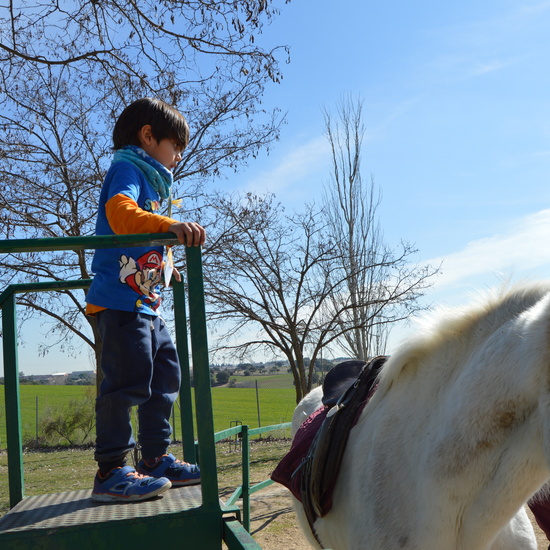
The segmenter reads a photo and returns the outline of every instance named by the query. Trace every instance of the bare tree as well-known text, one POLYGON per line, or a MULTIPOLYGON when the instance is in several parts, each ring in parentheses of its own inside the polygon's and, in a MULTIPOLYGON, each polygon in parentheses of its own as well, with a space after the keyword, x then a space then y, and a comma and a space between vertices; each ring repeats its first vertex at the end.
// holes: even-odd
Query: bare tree
MULTIPOLYGON (((93 127, 98 118, 94 114, 99 105, 109 100, 104 95, 88 96, 89 87, 81 88, 70 75, 65 75, 63 70, 54 75, 47 71, 27 71, 26 76, 15 89, 8 87, 3 80, 4 100, 11 106, 0 113, 0 182, 0 233, 3 238, 31 238, 88 235, 94 232, 95 208, 103 174, 103 163, 109 147, 109 138, 93 127)), ((58 344, 66 351, 73 351, 71 335, 75 335, 93 348, 96 342, 85 329, 86 323, 82 296, 75 292, 65 291, 61 293, 22 294, 18 298, 18 303, 24 306, 23 320, 39 312, 46 314, 54 322, 48 343, 42 343, 41 353, 58 344)), ((20 255, 8 255, 0 257, 0 281, 6 282, 76 279, 90 278, 87 253, 83 251, 67 251, 58 253, 44 252, 20 255)))
POLYGON ((218 217, 213 225, 217 231, 207 257, 207 289, 211 306, 210 319, 218 322, 218 349, 235 354, 241 358, 259 351, 285 356, 292 370, 298 401, 312 388, 315 362, 325 348, 343 348, 352 356, 365 359, 374 354, 384 353, 387 328, 422 308, 418 302, 437 270, 429 266, 418 266, 410 262, 415 249, 405 242, 395 249, 385 246, 377 217, 379 195, 372 181, 367 187, 361 179, 360 160, 364 129, 361 117, 361 103, 347 100, 339 105, 339 124, 335 124, 329 113, 325 112, 327 135, 332 151, 333 173, 323 209, 308 204, 303 212, 288 217, 271 196, 261 197, 251 194, 243 198, 220 198, 215 202, 218 217))
MULTIPOLYGON (((0 61, 21 66, 28 63, 51 67, 65 65, 83 71, 96 71, 98 65, 113 76, 115 70, 126 79, 147 80, 148 75, 169 72, 175 87, 181 87, 182 74, 196 82, 216 79, 215 75, 229 59, 236 58, 240 62, 234 68, 234 73, 267 72, 270 78, 276 81, 281 78, 273 51, 267 51, 256 45, 257 37, 265 23, 269 23, 279 12, 271 0, 242 0, 238 2, 223 0, 212 2, 201 0, 190 1, 178 0, 117 0, 58 2, 28 1, 16 3, 10 0, 0 7, 0 61)), ((147 83, 154 90, 154 80, 147 83)))
POLYGON ((366 131, 362 115, 363 100, 344 95, 339 102, 335 119, 326 108, 324 114, 326 135, 330 145, 332 165, 331 177, 325 189, 325 212, 328 217, 332 241, 339 252, 340 261, 329 277, 346 281, 345 292, 334 293, 331 297, 331 306, 327 314, 331 317, 336 317, 341 335, 337 340, 345 352, 354 357, 365 360, 373 356, 386 353, 387 336, 393 324, 406 318, 421 309, 418 299, 429 285, 429 280, 438 270, 428 266, 418 267, 409 263, 416 250, 408 243, 402 241, 398 248, 392 250, 384 242, 377 211, 382 197, 373 180, 366 182, 362 178, 361 164, 363 139, 366 131))
MULTIPOLYGON (((87 235, 93 233, 99 189, 110 159, 110 133, 116 116, 131 100, 152 94, 174 104, 187 116, 192 132, 192 140, 175 174, 174 197, 183 199, 186 218, 193 217, 208 202, 203 191, 204 182, 229 170, 236 170, 277 138, 283 119, 278 111, 264 112, 260 103, 266 83, 280 81, 277 57, 285 48, 265 49, 255 44, 261 30, 277 13, 271 2, 244 2, 122 1, 89 2, 84 0, 69 3, 29 1, 17 4, 10 2, 0 8, 0 234, 2 238, 27 238, 87 235)), ((66 292, 61 294, 23 295, 18 301, 27 307, 24 316, 45 312, 53 322, 48 343, 42 350, 59 341, 70 351, 72 334, 95 350, 95 338, 87 331, 81 293, 66 292)), ((63 253, 16 256, 0 258, 0 280, 5 284, 22 280, 45 280, 89 277, 89 253, 69 251, 63 253)))
MULTIPOLYGON (((206 287, 210 305, 209 318, 215 325, 218 335, 217 350, 233 354, 240 359, 260 351, 286 357, 294 378, 297 401, 309 392, 313 385, 315 364, 323 349, 334 344, 355 327, 340 320, 358 306, 349 300, 336 301, 335 297, 348 293, 348 272, 341 268, 342 256, 330 232, 330 226, 324 212, 309 204, 302 213, 288 216, 272 196, 260 197, 249 193, 244 197, 221 197, 216 201, 218 217, 214 225, 217 237, 210 235, 210 246, 205 255, 206 287)), ((405 292, 404 285, 396 285, 390 298, 399 299, 397 292, 405 292)))
POLYGON ((314 359, 307 366, 304 360, 304 350, 313 332, 318 333, 323 341, 328 335, 330 327, 318 324, 319 312, 327 295, 323 273, 327 270, 322 266, 331 260, 331 246, 325 241, 320 216, 311 208, 299 216, 285 216, 281 207, 275 203, 272 196, 260 197, 249 193, 243 200, 239 197, 231 199, 220 197, 217 202, 218 219, 214 226, 218 235, 205 255, 206 262, 207 292, 212 309, 208 319, 220 322, 220 349, 242 356, 260 350, 268 350, 286 357, 293 372, 297 401, 308 392, 312 383, 314 359))

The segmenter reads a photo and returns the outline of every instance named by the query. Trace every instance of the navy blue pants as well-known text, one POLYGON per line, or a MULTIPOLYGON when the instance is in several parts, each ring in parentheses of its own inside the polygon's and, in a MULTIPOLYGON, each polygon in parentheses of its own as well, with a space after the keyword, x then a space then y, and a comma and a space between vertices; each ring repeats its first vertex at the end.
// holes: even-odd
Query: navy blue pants
POLYGON ((103 342, 101 365, 104 377, 101 383, 99 395, 96 401, 96 442, 95 459, 101 467, 107 465, 120 465, 124 463, 126 454, 136 446, 130 421, 130 407, 137 406, 139 426, 138 440, 144 459, 151 459, 165 454, 170 442, 171 429, 170 420, 171 412, 179 391, 181 374, 176 350, 164 321, 158 317, 137 313, 106 309, 97 313, 97 326, 103 342))

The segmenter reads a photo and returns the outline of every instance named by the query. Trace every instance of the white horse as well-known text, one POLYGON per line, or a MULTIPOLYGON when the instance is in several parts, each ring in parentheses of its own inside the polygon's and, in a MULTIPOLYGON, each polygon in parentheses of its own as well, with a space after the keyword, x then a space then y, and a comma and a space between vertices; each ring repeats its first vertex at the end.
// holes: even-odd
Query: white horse
MULTIPOLYGON (((550 285, 538 284, 487 297, 471 308, 439 312, 424 320, 419 336, 407 342, 387 360, 381 374, 379 387, 351 432, 333 497, 333 509, 315 522, 314 528, 324 547, 334 550, 498 550, 537 549, 535 535, 524 508, 526 502, 550 476, 550 285)), ((293 421, 294 432, 305 417, 320 405, 320 388, 310 393, 297 407, 293 421)), ((320 548, 312 535, 300 503, 295 500, 298 517, 313 547, 320 548)))

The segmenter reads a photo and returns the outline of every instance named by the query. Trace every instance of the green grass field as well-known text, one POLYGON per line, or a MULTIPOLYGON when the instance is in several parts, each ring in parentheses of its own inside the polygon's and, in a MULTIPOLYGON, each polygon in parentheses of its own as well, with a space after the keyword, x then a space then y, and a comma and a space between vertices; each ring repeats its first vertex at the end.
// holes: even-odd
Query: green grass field
MULTIPOLYGON (((39 422, 42 417, 46 414, 49 408, 59 407, 66 403, 72 399, 83 397, 87 386, 32 386, 22 385, 20 388, 21 410, 21 419, 23 435, 24 440, 36 437, 36 423, 37 413, 39 422)), ((4 386, 0 384, 0 448, 6 448, 6 414, 5 405, 4 386)))
POLYGON ((266 426, 286 422, 290 422, 295 405, 295 389, 269 388, 262 388, 258 389, 259 407, 259 414, 256 397, 256 390, 247 388, 213 388, 212 393, 215 431, 219 431, 229 427, 230 421, 239 421, 252 427, 266 426), (258 413, 260 418, 258 423, 258 413))
MULTIPOLYGON (((278 376, 236 377, 253 383, 258 378, 258 402, 255 388, 232 388, 220 387, 212 389, 214 423, 216 432, 229 428, 234 420, 253 427, 266 426, 290 421, 295 405, 295 392, 285 375, 278 376), (291 387, 280 387, 286 385, 291 387)), ((40 436, 40 422, 48 413, 48 409, 62 406, 72 399, 84 397, 87 386, 39 386, 21 385, 20 390, 23 442, 31 442, 40 436)), ((4 386, 0 386, 0 449, 6 448, 6 418, 4 396, 4 386)), ((179 419, 179 410, 176 405, 173 424, 175 439, 181 440, 181 423, 179 419)))

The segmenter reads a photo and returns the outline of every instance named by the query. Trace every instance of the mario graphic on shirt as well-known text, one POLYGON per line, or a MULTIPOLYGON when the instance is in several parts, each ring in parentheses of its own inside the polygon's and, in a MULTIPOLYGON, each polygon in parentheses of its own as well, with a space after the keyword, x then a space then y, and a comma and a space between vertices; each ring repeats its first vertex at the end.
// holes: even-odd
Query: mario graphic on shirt
POLYGON ((161 300, 160 295, 155 291, 160 282, 161 277, 162 257, 157 251, 152 250, 147 252, 136 260, 123 254, 119 260, 120 267, 119 278, 121 283, 126 284, 136 292, 139 296, 135 304, 135 311, 140 312, 146 305, 154 311, 159 307, 161 300))

